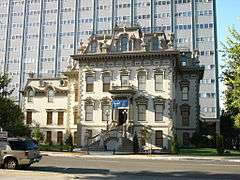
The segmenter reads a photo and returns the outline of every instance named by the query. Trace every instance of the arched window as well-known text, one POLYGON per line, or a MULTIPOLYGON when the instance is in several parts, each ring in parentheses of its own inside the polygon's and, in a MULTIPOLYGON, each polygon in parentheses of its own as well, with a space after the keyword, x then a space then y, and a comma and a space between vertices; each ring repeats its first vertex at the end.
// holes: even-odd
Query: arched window
POLYGON ((33 102, 34 93, 33 90, 29 90, 28 93, 28 102, 33 102))
POLYGON ((51 88, 50 91, 49 89, 47 95, 48 97, 48 102, 53 102, 54 92, 51 88))
POLYGON ((128 38, 126 37, 122 37, 121 40, 121 51, 127 51, 128 49, 128 38))
POLYGON ((152 45, 151 49, 154 51, 159 50, 159 40, 156 36, 155 38, 152 38, 152 44, 151 47, 152 45))

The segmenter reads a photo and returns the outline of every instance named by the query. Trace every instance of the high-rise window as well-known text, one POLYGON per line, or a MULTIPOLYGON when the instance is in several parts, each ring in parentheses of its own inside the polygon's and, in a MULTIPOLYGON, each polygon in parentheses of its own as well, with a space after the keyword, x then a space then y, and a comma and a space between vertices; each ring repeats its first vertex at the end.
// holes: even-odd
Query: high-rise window
POLYGON ((87 76, 86 79, 86 92, 93 92, 94 88, 94 77, 92 76, 87 76))
POLYGON ((64 112, 58 112, 58 125, 63 125, 64 119, 64 112))
POLYGON ((93 121, 93 106, 91 105, 86 105, 85 112, 85 121, 93 121))
POLYGON ((51 125, 52 124, 52 120, 53 112, 52 111, 48 111, 47 114, 47 125, 51 125))
POLYGON ((27 111, 26 118, 26 124, 32 124, 32 111, 27 111))
POLYGON ((108 92, 110 88, 110 80, 111 78, 109 74, 104 74, 103 77, 103 92, 108 92))

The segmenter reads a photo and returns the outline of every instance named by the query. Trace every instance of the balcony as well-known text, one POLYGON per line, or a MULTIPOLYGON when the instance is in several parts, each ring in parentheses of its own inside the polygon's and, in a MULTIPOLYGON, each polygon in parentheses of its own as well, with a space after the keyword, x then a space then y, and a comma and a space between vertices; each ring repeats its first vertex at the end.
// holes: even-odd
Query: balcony
POLYGON ((113 94, 134 94, 138 91, 136 89, 133 85, 125 86, 120 86, 112 85, 110 88, 109 92, 113 94))

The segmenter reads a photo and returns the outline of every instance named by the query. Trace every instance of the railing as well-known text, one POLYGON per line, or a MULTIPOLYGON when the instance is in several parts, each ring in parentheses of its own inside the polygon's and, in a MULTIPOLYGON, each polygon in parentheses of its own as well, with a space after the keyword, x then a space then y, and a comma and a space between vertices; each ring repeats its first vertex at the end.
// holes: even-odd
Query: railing
POLYGON ((118 135, 121 134, 122 137, 122 133, 120 133, 122 131, 123 127, 124 126, 116 126, 118 127, 114 127, 114 128, 107 131, 108 130, 102 130, 102 132, 92 137, 88 138, 87 145, 87 147, 91 147, 94 144, 99 141, 100 145, 104 145, 104 142, 109 138, 113 138, 111 137, 117 138, 121 137, 118 135))
POLYGON ((118 86, 112 85, 109 91, 112 92, 132 92, 130 93, 135 92, 136 92, 136 88, 132 85, 126 86, 118 86))

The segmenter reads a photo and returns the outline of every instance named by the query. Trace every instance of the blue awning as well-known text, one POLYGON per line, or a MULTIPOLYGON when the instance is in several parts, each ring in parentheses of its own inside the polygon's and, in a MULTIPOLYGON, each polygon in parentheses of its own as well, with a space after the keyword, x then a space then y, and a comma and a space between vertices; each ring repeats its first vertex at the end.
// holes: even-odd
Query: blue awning
POLYGON ((128 100, 113 100, 112 103, 112 108, 127 108, 128 106, 128 100))

